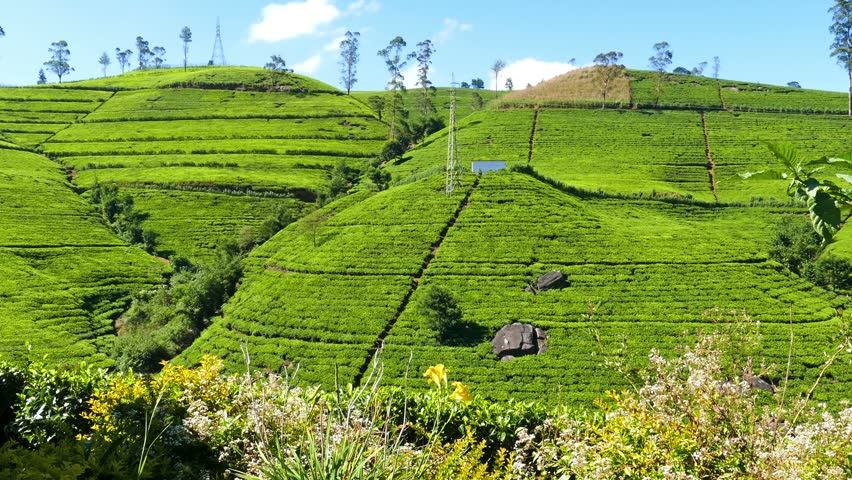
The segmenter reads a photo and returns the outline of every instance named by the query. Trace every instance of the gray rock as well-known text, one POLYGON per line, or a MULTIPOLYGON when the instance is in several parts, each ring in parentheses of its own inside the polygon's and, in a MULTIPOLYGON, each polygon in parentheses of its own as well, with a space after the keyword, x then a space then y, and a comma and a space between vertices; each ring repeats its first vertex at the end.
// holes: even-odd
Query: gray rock
POLYGON ((539 354, 547 349, 547 334, 543 329, 535 327, 529 324, 517 323, 505 326, 499 330, 492 341, 493 352, 501 361, 510 360, 520 356, 539 354))
POLYGON ((753 389, 758 389, 766 391, 771 393, 775 393, 776 389, 773 385, 759 377, 751 374, 745 374, 743 378, 749 385, 753 389))
POLYGON ((569 286, 569 282, 562 272, 555 270, 544 274, 539 277, 534 284, 527 287, 526 292, 535 293, 552 289, 560 289, 569 286))

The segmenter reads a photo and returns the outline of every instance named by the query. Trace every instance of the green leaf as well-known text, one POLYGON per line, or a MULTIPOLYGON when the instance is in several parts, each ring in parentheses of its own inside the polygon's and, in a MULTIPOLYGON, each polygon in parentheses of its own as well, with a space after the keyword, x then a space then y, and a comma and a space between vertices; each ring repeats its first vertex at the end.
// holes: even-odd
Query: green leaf
POLYGON ((768 180, 772 180, 785 179, 787 178, 785 174, 781 172, 773 170, 765 170, 767 171, 751 172, 741 173, 737 175, 743 179, 768 180))
POLYGON ((837 177, 851 184, 852 184, 852 175, 846 174, 836 174, 837 177))
POLYGON ((807 196, 811 197, 815 197, 820 190, 820 183, 818 179, 813 178, 809 178, 802 182, 807 194, 807 196))
POLYGON ((839 230, 841 222, 841 213, 834 200, 830 195, 818 189, 813 196, 809 197, 807 202, 809 213, 813 228, 823 238, 823 244, 830 243, 835 233, 839 230))
POLYGON ((801 159, 796 149, 792 146, 788 144, 778 144, 770 143, 766 145, 780 163, 781 162, 788 170, 793 171, 798 170, 801 162, 801 159))

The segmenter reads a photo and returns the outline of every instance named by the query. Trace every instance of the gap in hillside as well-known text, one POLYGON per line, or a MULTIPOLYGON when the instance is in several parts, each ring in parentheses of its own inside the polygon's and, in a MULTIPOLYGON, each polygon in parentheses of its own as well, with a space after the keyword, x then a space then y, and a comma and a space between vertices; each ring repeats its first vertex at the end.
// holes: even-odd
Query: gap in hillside
POLYGON ((533 119, 529 145, 529 151, 527 164, 530 165, 532 162, 534 154, 534 150, 539 117, 540 111, 540 107, 536 106, 533 119))
POLYGON ((711 145, 709 135, 707 119, 704 111, 700 112, 703 131, 705 146, 705 151, 708 162, 707 166, 709 175, 710 188, 717 203, 719 200, 717 192, 715 172, 715 162, 713 158, 711 145))
POLYGON ((477 176, 476 180, 463 198, 453 216, 440 233, 438 241, 431 248, 418 272, 412 277, 411 286, 403 298, 396 312, 375 341, 353 381, 353 386, 359 387, 374 358, 383 347, 386 338, 402 314, 406 310, 413 295, 420 286, 422 278, 437 254, 449 231, 456 223, 460 215, 470 204, 470 198, 479 185, 481 177, 477 176))

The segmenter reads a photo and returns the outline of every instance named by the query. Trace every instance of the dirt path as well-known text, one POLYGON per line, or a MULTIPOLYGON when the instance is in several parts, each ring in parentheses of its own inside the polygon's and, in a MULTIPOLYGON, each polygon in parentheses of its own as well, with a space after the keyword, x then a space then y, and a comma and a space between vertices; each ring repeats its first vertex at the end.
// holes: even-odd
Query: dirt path
POLYGON ((539 118, 540 108, 541 107, 537 106, 534 111, 534 115, 532 128, 530 136, 529 146, 528 161, 528 166, 532 162, 534 154, 534 150, 537 131, 538 120, 539 118))
POLYGON ((432 245, 419 270, 412 278, 411 285, 394 315, 388 322, 373 345, 353 381, 353 386, 359 386, 377 353, 383 348, 385 340, 403 312, 405 311, 413 295, 419 287, 423 276, 440 249, 449 231, 456 223, 462 211, 469 206, 471 196, 477 188, 479 183, 478 176, 474 183, 460 203, 453 216, 441 232, 438 241, 432 245))
POLYGON ((705 152, 708 163, 707 165, 711 190, 715 200, 719 202, 716 185, 715 170, 716 165, 712 155, 711 143, 710 143, 708 126, 705 113, 703 110, 701 116, 705 145, 705 152))

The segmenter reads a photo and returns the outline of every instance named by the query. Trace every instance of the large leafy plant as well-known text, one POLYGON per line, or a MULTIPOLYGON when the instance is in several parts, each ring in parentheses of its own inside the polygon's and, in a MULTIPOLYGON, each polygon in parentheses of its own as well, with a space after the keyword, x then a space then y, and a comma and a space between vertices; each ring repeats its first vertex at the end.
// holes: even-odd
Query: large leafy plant
MULTIPOLYGON (((844 223, 843 212, 852 209, 852 188, 843 188, 832 181, 824 178, 818 178, 817 174, 821 172, 827 167, 834 164, 852 165, 852 152, 834 157, 823 157, 813 160, 805 160, 793 146, 781 144, 768 144, 769 149, 780 165, 779 169, 741 174, 742 178, 783 179, 790 181, 787 191, 788 195, 805 203, 809 212, 811 224, 822 240, 823 248, 831 242, 844 223)), ((836 173, 836 177, 852 184, 852 174, 836 173)))

